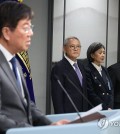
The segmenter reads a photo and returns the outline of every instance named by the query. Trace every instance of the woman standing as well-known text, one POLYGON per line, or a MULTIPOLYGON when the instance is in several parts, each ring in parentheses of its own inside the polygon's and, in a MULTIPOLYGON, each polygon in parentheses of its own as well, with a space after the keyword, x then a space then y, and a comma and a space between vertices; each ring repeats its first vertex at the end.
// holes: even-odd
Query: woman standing
POLYGON ((105 49, 104 45, 98 42, 94 42, 88 47, 87 54, 88 64, 86 68, 87 79, 88 87, 88 93, 89 99, 93 104, 95 106, 101 103, 102 103, 103 109, 103 110, 112 109, 113 107, 113 87, 108 73, 106 68, 102 66, 103 61, 104 63, 105 55, 105 49))

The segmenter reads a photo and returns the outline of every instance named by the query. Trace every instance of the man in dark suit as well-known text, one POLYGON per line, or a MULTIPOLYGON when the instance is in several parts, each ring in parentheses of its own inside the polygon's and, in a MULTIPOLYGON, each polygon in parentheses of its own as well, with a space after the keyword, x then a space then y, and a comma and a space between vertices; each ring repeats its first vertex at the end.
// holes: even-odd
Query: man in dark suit
POLYGON ((63 48, 64 50, 64 56, 62 60, 55 64, 53 68, 52 67, 51 78, 51 84, 52 98, 53 102, 54 110, 56 114, 61 113, 69 113, 76 112, 75 108, 73 106, 67 96, 62 89, 57 81, 56 76, 58 77, 65 89, 73 101, 75 105, 80 112, 88 110, 88 105, 86 101, 80 93, 81 91, 87 98, 86 83, 86 77, 83 66, 80 61, 77 60, 78 56, 79 57, 81 49, 81 44, 78 38, 74 37, 70 37, 65 40, 63 48), (74 63, 77 63, 79 72, 81 76, 82 80, 83 81, 79 80, 79 78, 75 70, 74 63), (76 85, 79 90, 78 92, 77 90, 69 80, 69 79, 76 85))
POLYGON ((108 67, 108 71, 112 81, 114 89, 114 109, 120 109, 120 62, 117 63, 112 65, 108 67))
MULTIPOLYGON (((10 128, 25 127, 29 127, 41 125, 50 125, 52 122, 44 116, 42 112, 37 108, 35 104, 30 101, 30 97, 29 96, 28 91, 24 77, 19 63, 16 60, 16 65, 15 69, 14 66, 12 62, 13 57, 15 57, 15 54, 22 51, 27 51, 30 45, 31 40, 31 36, 33 35, 31 20, 33 16, 33 12, 30 7, 24 4, 15 2, 4 2, 4 3, 0 5, 0 134, 4 134, 3 133, 10 128), (13 73, 16 71, 16 74, 13 73), (14 72, 12 71, 15 70, 14 72), (18 85, 19 82, 19 87, 18 85)), ((55 124, 55 125, 67 123, 65 122, 67 121, 63 120, 56 123, 55 124)))

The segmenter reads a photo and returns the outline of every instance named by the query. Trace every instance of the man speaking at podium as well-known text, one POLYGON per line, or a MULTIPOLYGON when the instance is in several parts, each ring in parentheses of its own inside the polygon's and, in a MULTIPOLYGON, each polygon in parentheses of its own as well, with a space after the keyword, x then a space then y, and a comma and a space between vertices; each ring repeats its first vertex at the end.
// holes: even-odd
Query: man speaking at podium
POLYGON ((15 54, 22 51, 27 51, 30 45, 31 41, 31 37, 33 34, 31 21, 33 16, 33 12, 30 7, 22 3, 14 2, 8 1, 10 2, 3 2, 0 6, 0 134, 4 134, 9 128, 28 127, 43 125, 59 125, 64 124, 69 122, 66 120, 62 120, 55 123, 53 123, 43 115, 33 102, 30 101, 30 99, 27 88, 25 80, 20 66, 18 62, 15 58, 15 54))

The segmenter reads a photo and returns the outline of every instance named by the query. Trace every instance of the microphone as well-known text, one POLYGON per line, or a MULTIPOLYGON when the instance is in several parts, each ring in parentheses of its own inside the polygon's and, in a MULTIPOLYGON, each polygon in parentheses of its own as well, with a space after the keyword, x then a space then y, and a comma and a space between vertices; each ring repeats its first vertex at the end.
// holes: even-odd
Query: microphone
POLYGON ((77 113, 77 114, 79 117, 81 121, 82 123, 83 121, 83 120, 80 114, 79 115, 79 111, 75 105, 73 101, 68 93, 65 89, 58 77, 56 74, 55 77, 57 81, 61 88, 67 96, 72 105, 77 113))
POLYGON ((82 96, 90 105, 90 107, 91 105, 93 109, 94 106, 93 105, 88 99, 79 89, 68 77, 65 73, 64 75, 67 79, 75 88, 82 96))

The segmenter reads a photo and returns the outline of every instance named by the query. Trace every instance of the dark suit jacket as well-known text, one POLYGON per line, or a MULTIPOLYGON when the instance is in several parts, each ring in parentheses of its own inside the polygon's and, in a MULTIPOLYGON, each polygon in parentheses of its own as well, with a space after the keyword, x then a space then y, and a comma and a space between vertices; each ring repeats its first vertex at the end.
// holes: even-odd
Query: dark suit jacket
POLYGON ((69 81, 65 76, 66 75, 79 89, 85 96, 87 96, 86 85, 86 78, 84 69, 81 63, 79 62, 78 61, 78 65, 80 69, 83 76, 83 86, 81 86, 80 82, 77 75, 75 71, 71 65, 67 60, 68 59, 64 58, 62 60, 55 64, 56 65, 52 68, 51 77, 51 84, 52 96, 53 104, 55 112, 56 113, 69 113, 76 112, 76 110, 75 110, 67 96, 61 88, 57 81, 55 77, 55 75, 57 75, 62 84, 70 96, 76 106, 79 111, 84 111, 88 110, 88 105, 86 101, 77 90, 69 81))
POLYGON ((23 127, 29 127, 33 125, 46 125, 52 123, 47 119, 46 119, 44 115, 41 112, 35 105, 35 104, 31 102, 29 96, 27 88, 25 81, 20 65, 19 64, 19 68, 22 80, 23 87, 25 95, 27 102, 27 104, 25 103, 21 94, 18 90, 15 77, 13 72, 10 67, 6 59, 1 51, 0 52, 0 132, 1 134, 4 130, 5 131, 10 128, 23 127))
POLYGON ((111 81, 111 80, 108 73, 106 68, 102 66, 102 69, 106 75, 107 78, 109 82, 111 90, 110 90, 108 86, 108 81, 106 84, 105 82, 95 67, 90 63, 88 63, 88 65, 86 67, 87 83, 88 85, 87 86, 88 90, 89 98, 92 103, 95 106, 101 103, 103 104, 103 109, 113 108, 113 87, 111 81))
POLYGON ((119 62, 115 64, 110 66, 109 68, 108 66, 108 71, 112 81, 114 89, 114 102, 119 102, 120 104, 120 62, 119 62))

